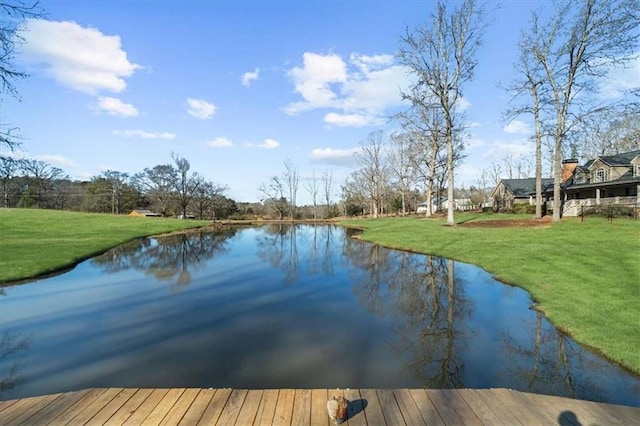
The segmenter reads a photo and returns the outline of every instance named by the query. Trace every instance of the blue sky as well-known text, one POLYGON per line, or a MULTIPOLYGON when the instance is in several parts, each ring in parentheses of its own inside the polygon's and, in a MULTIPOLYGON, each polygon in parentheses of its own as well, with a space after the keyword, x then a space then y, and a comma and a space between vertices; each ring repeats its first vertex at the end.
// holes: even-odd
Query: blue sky
MULTIPOLYGON (((191 161, 192 170, 229 187, 228 195, 239 201, 259 201, 259 184, 284 171, 285 158, 297 165, 301 180, 298 199, 308 203, 303 179, 332 169, 336 188, 356 167, 352 154, 370 131, 390 127, 385 118, 402 108, 398 88, 406 85, 407 75, 394 58, 402 32, 427 20, 433 1, 141 1, 78 1, 40 0, 48 20, 29 21, 17 62, 31 77, 17 84, 22 100, 3 98, 0 107, 2 125, 19 126, 24 137, 23 155, 47 161, 64 170, 72 179, 88 179, 108 169, 134 174, 148 167, 171 162, 172 151, 191 161)), ((539 1, 506 1, 491 13, 492 22, 480 52, 476 78, 464 91, 467 118, 473 125, 465 162, 457 171, 457 181, 468 186, 476 182, 481 170, 510 153, 518 155, 534 150, 527 140, 531 130, 525 119, 509 124, 501 119, 509 97, 496 83, 511 81, 519 31, 526 26, 530 11, 539 1)), ((637 84, 638 65, 618 74, 619 85, 637 84)))

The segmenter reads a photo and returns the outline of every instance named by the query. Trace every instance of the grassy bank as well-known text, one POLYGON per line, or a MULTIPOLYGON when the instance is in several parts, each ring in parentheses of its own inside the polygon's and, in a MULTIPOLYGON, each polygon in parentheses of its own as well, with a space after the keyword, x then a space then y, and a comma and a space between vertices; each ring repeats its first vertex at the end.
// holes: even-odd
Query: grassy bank
MULTIPOLYGON (((582 222, 572 219, 542 227, 444 227, 444 220, 411 217, 370 220, 350 220, 342 223, 349 226, 358 226, 366 229, 360 238, 390 247, 437 255, 477 265, 493 274, 502 281, 528 290, 551 322, 574 337, 578 341, 595 349, 640 375, 640 221, 616 219, 612 224, 601 218, 589 218, 582 222)), ((489 218, 504 219, 511 216, 462 214, 456 216, 456 221, 468 223, 489 218)))
POLYGON ((33 277, 71 266, 81 260, 102 252, 121 243, 135 238, 206 225, 209 222, 156 218, 143 218, 102 214, 95 214, 29 209, 2 209, 0 211, 0 283, 33 277))

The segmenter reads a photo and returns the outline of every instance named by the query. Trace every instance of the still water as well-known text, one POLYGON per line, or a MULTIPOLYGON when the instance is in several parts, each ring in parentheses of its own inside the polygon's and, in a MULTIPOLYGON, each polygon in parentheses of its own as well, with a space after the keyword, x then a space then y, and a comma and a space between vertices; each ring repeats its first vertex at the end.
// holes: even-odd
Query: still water
POLYGON ((392 250, 349 238, 353 231, 330 226, 268 226, 144 239, 121 246, 81 264, 63 275, 0 289, 0 399, 7 399, 96 387, 371 388, 482 388, 499 387, 636 406, 640 406, 640 378, 582 348, 550 325, 543 316, 530 308, 532 301, 525 291, 501 284, 478 267, 440 258, 392 250))

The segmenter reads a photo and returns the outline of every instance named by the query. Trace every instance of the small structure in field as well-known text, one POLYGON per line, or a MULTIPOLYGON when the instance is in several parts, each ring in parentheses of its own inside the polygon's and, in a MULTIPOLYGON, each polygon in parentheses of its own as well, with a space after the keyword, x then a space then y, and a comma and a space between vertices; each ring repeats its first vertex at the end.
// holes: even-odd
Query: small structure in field
POLYGON ((161 215, 150 210, 142 209, 137 209, 132 211, 127 215, 129 216, 142 217, 160 217, 161 215))

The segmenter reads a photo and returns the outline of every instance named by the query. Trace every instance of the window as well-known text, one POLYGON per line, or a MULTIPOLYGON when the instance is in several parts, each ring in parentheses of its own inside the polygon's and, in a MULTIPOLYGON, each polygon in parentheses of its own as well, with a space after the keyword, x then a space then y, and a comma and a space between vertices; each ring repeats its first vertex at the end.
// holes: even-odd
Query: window
POLYGON ((603 168, 600 168, 595 171, 594 176, 594 182, 596 183, 600 182, 604 182, 608 180, 608 175, 607 170, 603 168))
POLYGON ((634 176, 639 177, 640 177, 640 163, 635 165, 635 169, 634 176))

